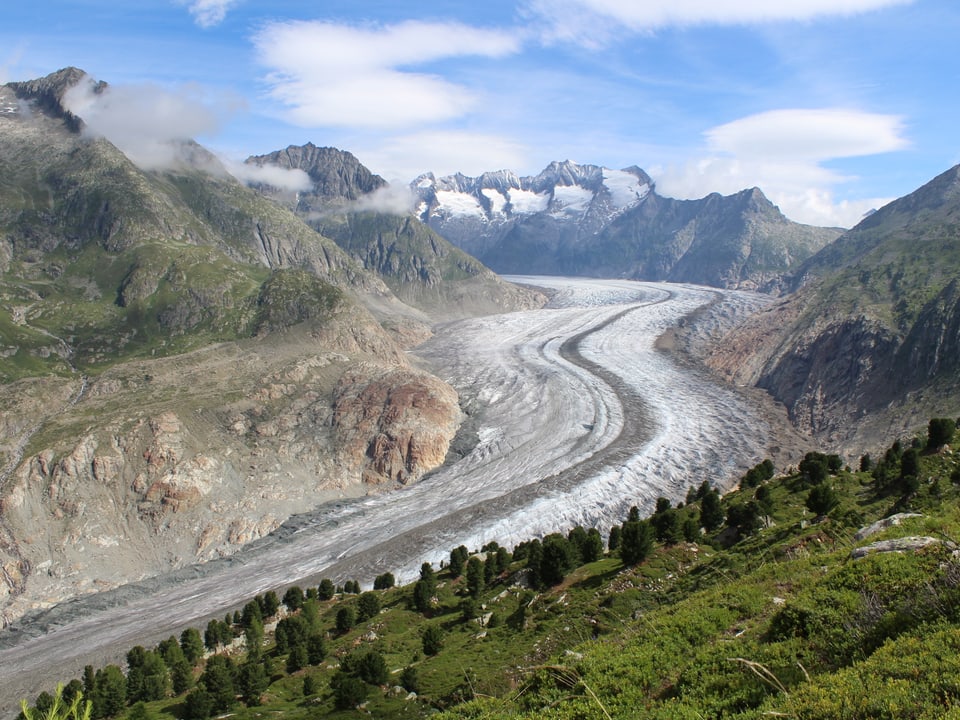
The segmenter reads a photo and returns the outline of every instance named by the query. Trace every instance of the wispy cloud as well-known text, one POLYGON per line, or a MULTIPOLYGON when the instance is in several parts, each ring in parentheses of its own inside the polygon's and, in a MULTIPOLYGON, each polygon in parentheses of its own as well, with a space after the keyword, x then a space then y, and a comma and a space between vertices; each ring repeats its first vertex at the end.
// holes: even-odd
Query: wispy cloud
POLYGON ((434 23, 411 21, 389 26, 362 27, 316 21, 271 23, 256 34, 254 41, 261 63, 270 70, 267 80, 271 96, 286 107, 291 121, 302 126, 327 126, 381 128, 400 128, 461 117, 475 106, 476 97, 470 89, 433 74, 411 69, 434 61, 467 56, 503 57, 519 50, 519 39, 509 32, 476 28, 458 23, 434 23))
POLYGON ((165 169, 182 160, 182 142, 203 134, 215 132, 221 125, 221 111, 210 104, 210 98, 195 87, 184 87, 175 92, 150 84, 109 86, 99 93, 94 92, 92 78, 72 88, 64 97, 64 107, 83 119, 89 134, 104 137, 115 145, 139 166, 145 169, 165 169))
POLYGON ((641 2, 624 2, 620 0, 528 0, 524 7, 527 14, 541 21, 542 37, 549 41, 575 41, 590 45, 602 44, 612 38, 621 37, 624 29, 646 33, 673 26, 754 24, 787 21, 806 21, 829 16, 847 16, 912 3, 916 0, 791 0, 787 2, 772 2, 765 0, 647 0, 641 2))
POLYGON ((21 43, 14 48, 0 64, 0 84, 5 84, 10 80, 11 74, 10 69, 18 65, 25 51, 25 44, 21 43))
POLYGON ((679 166, 670 166, 653 170, 660 193, 682 198, 701 197, 710 192, 733 193, 747 187, 758 186, 792 219, 806 223, 850 227, 871 209, 882 205, 893 198, 867 198, 853 202, 834 200, 833 189, 852 179, 824 166, 830 160, 879 154, 903 149, 908 146, 903 120, 900 116, 868 113, 846 109, 827 108, 823 109, 784 109, 752 115, 708 130, 703 155, 679 166))
POLYGON ((220 159, 228 172, 243 183, 268 185, 283 191, 296 192, 309 190, 312 186, 312 182, 308 173, 298 168, 286 168, 274 165, 259 165, 220 159))
POLYGON ((205 28, 213 27, 223 22, 229 9, 238 4, 238 0, 178 0, 179 5, 187 5, 189 12, 198 26, 205 28))
POLYGON ((385 213, 395 215, 405 215, 413 210, 415 203, 415 199, 408 185, 404 182, 394 182, 378 189, 371 193, 361 197, 356 202, 353 209, 360 211, 369 211, 385 213))

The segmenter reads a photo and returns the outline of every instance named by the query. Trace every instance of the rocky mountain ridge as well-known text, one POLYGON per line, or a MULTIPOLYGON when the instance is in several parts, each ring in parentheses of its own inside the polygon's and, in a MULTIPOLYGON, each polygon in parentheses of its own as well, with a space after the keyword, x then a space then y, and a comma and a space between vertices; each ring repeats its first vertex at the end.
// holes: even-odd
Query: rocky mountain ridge
POLYGON ((474 179, 461 175, 438 178, 428 172, 410 183, 419 200, 417 215, 439 233, 498 272, 526 274, 561 274, 691 282, 729 288, 760 288, 840 235, 841 230, 800 225, 787 220, 757 187, 726 197, 713 194, 699 200, 676 200, 658 195, 651 177, 635 166, 620 170, 556 161, 536 176, 520 177, 509 171, 486 173, 474 179))

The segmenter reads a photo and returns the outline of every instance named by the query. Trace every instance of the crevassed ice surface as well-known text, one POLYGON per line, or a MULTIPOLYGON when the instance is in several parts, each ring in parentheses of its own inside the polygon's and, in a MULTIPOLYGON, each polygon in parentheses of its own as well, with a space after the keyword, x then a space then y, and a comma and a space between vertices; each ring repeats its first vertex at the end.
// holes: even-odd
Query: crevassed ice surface
MULTIPOLYGON (((730 305, 756 304, 756 295, 689 286, 623 281, 519 277, 506 278, 556 290, 548 308, 533 315, 540 319, 552 315, 572 335, 590 327, 599 327, 579 340, 582 357, 605 368, 643 400, 644 430, 624 440, 631 448, 616 461, 573 483, 561 483, 556 492, 542 494, 529 504, 503 513, 494 525, 477 530, 466 539, 467 547, 478 547, 492 538, 505 545, 577 525, 606 527, 622 520, 631 504, 649 512, 658 496, 681 499, 687 488, 707 480, 723 487, 748 464, 761 460, 771 431, 748 400, 701 372, 679 365, 670 354, 655 349, 656 338, 694 310, 715 300, 730 305)), ((553 368, 541 369, 542 374, 565 372, 570 396, 556 398, 551 409, 544 396, 553 389, 541 385, 531 408, 524 407, 527 397, 510 403, 502 418, 491 406, 489 436, 501 442, 546 428, 542 442, 548 447, 554 438, 581 451, 550 459, 538 452, 531 453, 540 465, 539 477, 550 477, 562 464, 569 468, 610 445, 622 425, 624 410, 615 391, 607 382, 558 358, 546 324, 539 330, 520 334, 553 368)), ((521 313, 470 322, 479 333, 462 332, 457 368, 448 379, 456 386, 473 379, 461 366, 472 364, 470 344, 489 347, 484 339, 492 330, 487 323, 508 322, 511 326, 531 327, 534 317, 521 313)), ((520 342, 523 355, 529 359, 534 350, 520 342)), ((517 378, 527 393, 530 385, 517 378)))

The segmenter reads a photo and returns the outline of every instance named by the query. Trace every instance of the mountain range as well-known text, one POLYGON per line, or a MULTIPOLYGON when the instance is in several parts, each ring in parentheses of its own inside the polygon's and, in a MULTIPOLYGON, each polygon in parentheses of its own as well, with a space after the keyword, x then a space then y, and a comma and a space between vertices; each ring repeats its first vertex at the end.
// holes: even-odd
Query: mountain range
POLYGON ((359 264, 379 277, 403 301, 425 311, 435 320, 532 306, 530 294, 505 283, 481 263, 405 212, 402 203, 377 196, 389 186, 383 179, 369 171, 351 153, 332 148, 319 148, 309 143, 245 160, 250 165, 303 171, 309 179, 308 186, 296 192, 261 184, 254 185, 263 195, 288 208, 321 235, 332 239, 359 264), (378 209, 393 204, 386 212, 378 209))
POLYGON ((843 231, 791 223, 756 187, 727 197, 715 193, 698 200, 678 200, 658 195, 651 177, 635 166, 620 170, 555 161, 536 176, 520 177, 509 171, 489 172, 475 178, 458 175, 438 178, 428 173, 414 180, 410 187, 418 198, 417 215, 425 223, 499 273, 577 275, 695 283, 727 288, 754 289, 764 286, 835 239, 843 231))
POLYGON ((960 406, 960 287, 960 166, 955 166, 908 195, 881 208, 788 274, 783 281, 789 292, 776 304, 751 318, 715 348, 709 362, 735 382, 763 387, 788 408, 793 422, 838 447, 853 452, 879 440, 891 440, 912 431, 926 417, 955 416, 960 406))

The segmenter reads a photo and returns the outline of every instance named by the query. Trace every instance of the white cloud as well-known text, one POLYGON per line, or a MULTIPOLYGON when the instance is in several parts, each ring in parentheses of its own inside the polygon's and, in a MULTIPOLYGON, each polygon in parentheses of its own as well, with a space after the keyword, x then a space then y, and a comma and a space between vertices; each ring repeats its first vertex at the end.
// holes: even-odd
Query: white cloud
POLYGON ((412 212, 417 202, 406 181, 397 180, 361 197, 354 201, 345 201, 340 204, 334 203, 330 207, 312 212, 307 215, 307 220, 319 220, 328 216, 349 212, 362 212, 366 211, 403 216, 412 212))
POLYGON ((459 131, 425 131, 423 132, 389 137, 368 147, 358 147, 354 153, 364 158, 364 164, 373 169, 382 176, 411 179, 430 170, 439 176, 461 172, 467 175, 478 175, 491 169, 525 167, 527 163, 527 148, 516 142, 497 135, 459 131))
POLYGON ((902 136, 903 120, 898 116, 874 114, 853 110, 829 109, 792 109, 776 110, 753 115, 713 128, 706 133, 711 149, 721 152, 769 158, 781 158, 820 159, 863 156, 901 149, 908 144, 902 136))
POLYGON ((526 13, 541 20, 543 37, 548 40, 577 41, 595 46, 621 34, 624 27, 634 31, 653 31, 672 26, 754 24, 785 21, 806 21, 828 16, 846 16, 878 10, 893 6, 911 4, 916 0, 789 0, 778 2, 767 0, 647 0, 632 2, 620 0, 527 0, 526 13))
POLYGON ((396 128, 460 117, 473 108, 477 99, 469 89, 432 74, 411 71, 411 67, 443 59, 465 56, 501 57, 517 51, 520 42, 517 37, 507 32, 475 28, 457 23, 432 23, 412 21, 384 27, 357 27, 318 21, 295 21, 269 24, 253 38, 261 63, 271 69, 267 79, 271 96, 289 108, 289 120, 303 126, 326 126, 396 128))
POLYGON ((888 202, 893 198, 871 198, 854 201, 843 201, 834 199, 834 188, 854 179, 823 166, 825 162, 834 159, 871 155, 898 150, 907 146, 902 119, 897 116, 866 113, 853 110, 828 108, 780 110, 753 115, 708 130, 705 134, 707 142, 703 157, 692 159, 685 164, 657 169, 653 173, 660 194, 681 198, 697 198, 712 192, 728 194, 757 185, 792 220, 811 224, 850 227, 867 212, 888 202))
POLYGON ((219 111, 209 104, 198 88, 185 87, 176 92, 149 85, 108 86, 100 93, 93 92, 93 82, 89 78, 69 90, 64 99, 65 107, 84 120, 88 134, 105 138, 115 145, 135 163, 145 169, 162 169, 184 160, 182 143, 199 135, 216 131, 221 126, 219 111))
POLYGON ((178 0, 179 4, 188 6, 188 10, 193 17, 196 24, 201 27, 206 28, 215 26, 221 23, 225 18, 228 10, 233 6, 237 4, 238 0, 178 0))
POLYGON ((405 215, 412 212, 416 201, 408 185, 403 181, 396 181, 358 199, 352 209, 358 211, 369 211, 385 213, 395 215, 405 215))
POLYGON ((284 191, 297 192, 312 189, 312 181, 308 173, 298 168, 286 168, 271 164, 259 165, 251 163, 245 163, 223 160, 223 164, 228 172, 237 179, 247 184, 264 184, 284 191))

